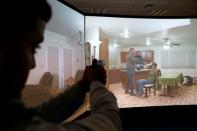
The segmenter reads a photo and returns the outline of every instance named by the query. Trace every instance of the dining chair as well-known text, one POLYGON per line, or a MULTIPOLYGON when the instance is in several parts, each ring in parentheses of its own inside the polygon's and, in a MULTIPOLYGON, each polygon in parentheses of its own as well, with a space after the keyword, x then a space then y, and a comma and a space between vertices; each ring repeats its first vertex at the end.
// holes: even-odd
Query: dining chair
POLYGON ((79 69, 76 71, 75 78, 71 77, 70 76, 67 80, 66 78, 64 82, 65 82, 65 89, 68 89, 69 88, 74 84, 79 81, 80 81, 83 76, 84 70, 79 69))
MULTIPOLYGON (((151 88, 153 88, 154 96, 156 96, 156 87, 158 84, 158 79, 156 79, 153 84, 145 84, 144 87, 145 99, 148 95, 148 93, 151 93, 151 88)), ((157 74, 158 72, 157 77, 159 77, 161 76, 161 72, 159 68, 157 72, 157 74)))
POLYGON ((194 77, 193 79, 191 76, 183 76, 183 80, 182 85, 184 85, 188 86, 188 87, 193 85, 194 81, 194 77), (185 80, 185 81, 184 82, 184 80, 185 80))

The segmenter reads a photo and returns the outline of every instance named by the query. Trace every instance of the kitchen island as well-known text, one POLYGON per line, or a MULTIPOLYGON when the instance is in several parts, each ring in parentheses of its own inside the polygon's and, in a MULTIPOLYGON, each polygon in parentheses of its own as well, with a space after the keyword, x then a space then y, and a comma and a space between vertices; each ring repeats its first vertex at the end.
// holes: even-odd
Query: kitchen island
MULTIPOLYGON (((140 79, 146 79, 150 70, 151 69, 140 69, 142 70, 137 70, 135 73, 135 82, 140 79)), ((122 83, 123 88, 125 88, 128 78, 126 70, 120 70, 121 83, 122 83)))
POLYGON ((109 71, 109 84, 120 83, 121 81, 121 70, 125 70, 125 68, 111 68, 109 71))

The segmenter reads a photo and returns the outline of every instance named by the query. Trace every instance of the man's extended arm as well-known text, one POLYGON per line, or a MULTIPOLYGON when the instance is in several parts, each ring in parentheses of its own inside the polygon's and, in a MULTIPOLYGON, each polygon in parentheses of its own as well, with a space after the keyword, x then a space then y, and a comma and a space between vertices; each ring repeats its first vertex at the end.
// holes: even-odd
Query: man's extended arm
POLYGON ((64 127, 65 130, 74 131, 79 131, 77 130, 84 131, 110 131, 122 131, 122 126, 119 114, 119 110, 117 105, 117 101, 114 95, 106 89, 102 83, 97 81, 93 81, 90 87, 90 92, 91 110, 91 114, 90 116, 78 121, 71 123, 65 124, 64 127))
POLYGON ((65 91, 55 98, 51 99, 49 102, 45 103, 40 106, 36 107, 35 110, 38 116, 39 116, 50 122, 60 123, 61 122, 67 118, 74 113, 74 111, 78 109, 83 103, 85 97, 85 93, 86 93, 83 88, 85 88, 80 85, 79 81, 78 83, 74 84, 72 87, 65 91))

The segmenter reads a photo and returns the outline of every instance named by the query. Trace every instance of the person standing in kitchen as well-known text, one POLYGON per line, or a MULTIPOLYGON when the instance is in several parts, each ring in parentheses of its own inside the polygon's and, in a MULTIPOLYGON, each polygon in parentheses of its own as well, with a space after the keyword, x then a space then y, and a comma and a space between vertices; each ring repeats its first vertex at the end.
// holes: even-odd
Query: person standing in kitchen
POLYGON ((143 63, 140 59, 135 57, 135 50, 134 48, 130 48, 126 63, 126 69, 128 78, 127 81, 125 89, 125 93, 127 94, 134 95, 137 93, 134 92, 135 88, 135 69, 136 63, 143 63))

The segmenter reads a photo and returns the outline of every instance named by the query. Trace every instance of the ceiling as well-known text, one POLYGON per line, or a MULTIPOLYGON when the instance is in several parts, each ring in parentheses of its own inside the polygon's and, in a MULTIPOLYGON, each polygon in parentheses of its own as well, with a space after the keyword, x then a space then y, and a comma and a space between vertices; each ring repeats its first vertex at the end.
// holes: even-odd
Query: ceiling
POLYGON ((105 37, 109 38, 110 42, 110 44, 114 44, 115 42, 123 47, 136 46, 145 46, 148 40, 153 46, 157 45, 161 46, 164 42, 165 38, 170 39, 173 44, 190 45, 196 45, 197 43, 197 36, 196 38, 197 30, 197 19, 153 19, 131 18, 127 18, 105 17, 98 17, 88 16, 86 19, 86 29, 87 29, 86 33, 88 33, 88 30, 96 27, 100 27, 101 32, 100 38, 105 37), (126 29, 129 34, 130 38, 124 38, 124 33, 126 29))
POLYGON ((57 0, 72 8, 85 15, 91 15, 95 16, 99 15, 104 16, 110 16, 141 17, 196 17, 197 15, 197 1, 195 0, 57 0))
POLYGON ((197 18, 197 0, 58 0, 66 5, 79 12, 86 16, 86 29, 93 27, 100 27, 101 31, 101 37, 106 37, 110 38, 110 43, 117 42, 115 43, 119 44, 124 47, 132 46, 145 46, 148 39, 152 44, 163 44, 166 38, 170 39, 174 44, 179 44, 183 45, 188 44, 197 44, 197 36, 196 38, 197 30, 197 19, 165 19, 168 18, 197 18), (127 39, 123 38, 122 34, 126 28, 131 37, 127 39), (164 19, 142 19, 144 18, 166 18, 164 19), (103 17, 95 17, 97 16, 105 16, 103 17), (120 18, 124 16, 126 18, 120 18), (189 24, 187 23, 189 20, 189 24))

